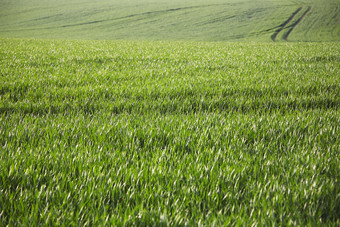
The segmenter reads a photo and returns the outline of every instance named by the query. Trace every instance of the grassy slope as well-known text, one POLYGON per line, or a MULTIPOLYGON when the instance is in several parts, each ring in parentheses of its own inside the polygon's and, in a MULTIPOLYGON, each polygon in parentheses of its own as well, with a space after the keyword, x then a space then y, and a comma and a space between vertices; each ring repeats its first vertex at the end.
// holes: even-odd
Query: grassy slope
POLYGON ((311 10, 292 31, 288 40, 293 41, 340 41, 340 27, 339 0, 286 1, 280 0, 231 0, 227 1, 217 0, 205 1, 201 0, 197 1, 190 0, 160 1, 150 0, 138 1, 134 0, 126 1, 112 1, 104 0, 100 1, 78 0, 69 1, 63 0, 58 1, 36 0, 31 1, 25 0, 12 1, 6 0, 0 0, 1 7, 0 12, 0 37, 23 37, 75 39, 122 39, 145 40, 197 40, 212 41, 235 40, 250 40, 271 41, 271 35, 301 6, 301 11, 279 35, 277 40, 282 40, 282 36, 289 30, 289 26, 293 25, 310 5, 311 10))
POLYGON ((284 225, 340 224, 340 168, 340 85, 339 43, 225 43, 74 41, 22 40, 6 39, 0 42, 0 225, 14 224, 27 226, 48 225, 98 225, 106 223, 121 226, 162 224, 175 225, 193 224, 247 226, 257 224, 261 226, 284 225))

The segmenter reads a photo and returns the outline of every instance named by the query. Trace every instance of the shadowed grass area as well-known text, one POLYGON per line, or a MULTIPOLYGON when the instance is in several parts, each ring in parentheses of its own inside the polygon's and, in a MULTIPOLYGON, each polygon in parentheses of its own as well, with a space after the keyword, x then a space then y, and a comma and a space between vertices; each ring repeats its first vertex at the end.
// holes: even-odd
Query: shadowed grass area
POLYGON ((339 43, 215 43, 179 42, 82 41, 0 39, 0 217, 1 225, 165 225, 297 225, 339 225, 340 108, 339 43))

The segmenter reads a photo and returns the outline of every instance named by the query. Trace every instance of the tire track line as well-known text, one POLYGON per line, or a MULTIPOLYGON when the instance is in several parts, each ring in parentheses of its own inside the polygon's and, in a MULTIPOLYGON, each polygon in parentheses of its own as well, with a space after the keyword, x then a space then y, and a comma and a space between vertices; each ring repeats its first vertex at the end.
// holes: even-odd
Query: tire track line
POLYGON ((293 30, 303 19, 311 10, 312 8, 313 7, 309 6, 302 16, 294 23, 289 27, 291 27, 287 33, 285 34, 284 34, 283 38, 286 42, 288 39, 288 37, 293 30))
POLYGON ((294 18, 302 9, 302 7, 299 8, 294 12, 293 13, 283 24, 279 25, 279 29, 277 29, 271 37, 274 42, 276 41, 276 38, 279 33, 291 22, 294 18))

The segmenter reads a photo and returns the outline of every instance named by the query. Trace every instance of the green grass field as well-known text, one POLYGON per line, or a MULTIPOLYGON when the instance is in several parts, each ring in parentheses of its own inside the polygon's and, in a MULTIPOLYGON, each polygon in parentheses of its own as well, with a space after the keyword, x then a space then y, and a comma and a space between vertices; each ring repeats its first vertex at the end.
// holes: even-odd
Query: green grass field
POLYGON ((176 0, 169 1, 161 0, 127 0, 123 1, 111 0, 94 1, 90 0, 60 0, 56 1, 44 0, 0 0, 0 37, 78 39, 127 40, 158 40, 235 41, 273 41, 272 36, 280 31, 275 41, 327 41, 340 41, 340 0, 296 0, 292 1, 280 0, 176 0))
POLYGON ((253 225, 340 225, 340 220, 340 152, 340 47, 338 43, 232 43, 100 41, 73 41, 1 39, 0 44, 0 211, 1 225, 119 225, 253 225))
POLYGON ((0 0, 0 226, 324 226, 340 226, 340 0, 209 0, 138 0, 119 1, 115 0, 0 0))

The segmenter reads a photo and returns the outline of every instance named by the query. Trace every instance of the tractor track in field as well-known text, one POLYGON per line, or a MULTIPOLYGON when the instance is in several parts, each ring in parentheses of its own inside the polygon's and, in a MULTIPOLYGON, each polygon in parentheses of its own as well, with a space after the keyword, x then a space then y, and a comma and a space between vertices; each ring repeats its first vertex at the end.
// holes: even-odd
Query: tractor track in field
POLYGON ((287 33, 284 34, 283 38, 286 42, 288 39, 288 37, 293 30, 303 19, 311 10, 312 9, 311 6, 309 6, 302 16, 294 23, 290 26, 290 28, 287 33))
POLYGON ((280 25, 279 26, 279 27, 274 33, 271 37, 271 38, 275 43, 277 35, 291 22, 294 18, 302 9, 302 7, 299 8, 294 12, 293 13, 285 22, 280 25))

